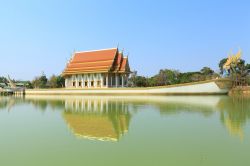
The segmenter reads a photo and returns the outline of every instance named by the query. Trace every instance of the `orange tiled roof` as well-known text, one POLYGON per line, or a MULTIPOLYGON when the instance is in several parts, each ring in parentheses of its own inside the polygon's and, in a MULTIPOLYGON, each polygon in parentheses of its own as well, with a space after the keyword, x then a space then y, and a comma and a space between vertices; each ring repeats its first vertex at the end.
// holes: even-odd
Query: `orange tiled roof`
POLYGON ((122 60, 119 71, 121 72, 126 71, 126 70, 128 66, 128 70, 131 70, 129 69, 128 58, 126 57, 125 56, 122 60))
POLYGON ((129 72, 129 68, 127 60, 127 58, 124 58, 122 53, 119 52, 118 48, 110 48, 112 49, 99 50, 95 51, 77 52, 75 53, 73 57, 67 65, 66 68, 63 73, 64 76, 69 75, 75 74, 92 73, 96 73, 117 72, 129 72))

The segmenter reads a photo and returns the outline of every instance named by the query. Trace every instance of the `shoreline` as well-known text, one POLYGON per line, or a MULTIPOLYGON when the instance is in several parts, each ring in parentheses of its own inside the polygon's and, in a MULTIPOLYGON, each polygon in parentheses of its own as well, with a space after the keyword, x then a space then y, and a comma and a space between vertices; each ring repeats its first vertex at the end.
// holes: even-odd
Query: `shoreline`
POLYGON ((163 96, 172 95, 224 95, 228 94, 229 90, 228 85, 227 87, 227 82, 223 80, 212 80, 208 81, 198 82, 193 83, 181 84, 167 86, 157 87, 135 88, 99 88, 83 89, 77 88, 79 89, 69 89, 65 88, 55 89, 27 89, 25 92, 26 95, 119 95, 165 95, 163 96))

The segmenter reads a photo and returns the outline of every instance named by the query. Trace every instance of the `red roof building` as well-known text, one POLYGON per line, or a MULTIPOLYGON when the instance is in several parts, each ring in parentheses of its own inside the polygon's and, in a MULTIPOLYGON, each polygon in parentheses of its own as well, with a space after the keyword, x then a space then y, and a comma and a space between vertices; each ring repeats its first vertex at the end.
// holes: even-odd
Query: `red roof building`
POLYGON ((93 51, 75 52, 72 58, 67 64, 65 69, 62 74, 65 79, 65 88, 86 88, 107 87, 127 87, 127 81, 130 71, 130 69, 128 61, 128 57, 124 57, 123 52, 119 52, 118 48, 113 48, 109 49, 97 50, 93 51))

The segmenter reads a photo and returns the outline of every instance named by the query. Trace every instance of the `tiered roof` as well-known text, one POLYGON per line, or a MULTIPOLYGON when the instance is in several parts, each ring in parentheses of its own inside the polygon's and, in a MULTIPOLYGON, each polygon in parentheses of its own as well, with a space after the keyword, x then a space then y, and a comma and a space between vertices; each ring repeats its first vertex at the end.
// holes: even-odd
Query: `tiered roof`
POLYGON ((130 70, 127 57, 124 57, 122 52, 119 52, 118 48, 110 48, 112 49, 107 49, 91 51, 79 52, 74 53, 73 57, 72 58, 67 65, 63 73, 63 76, 75 74, 94 73, 103 73, 114 72, 119 73, 130 72, 130 70))

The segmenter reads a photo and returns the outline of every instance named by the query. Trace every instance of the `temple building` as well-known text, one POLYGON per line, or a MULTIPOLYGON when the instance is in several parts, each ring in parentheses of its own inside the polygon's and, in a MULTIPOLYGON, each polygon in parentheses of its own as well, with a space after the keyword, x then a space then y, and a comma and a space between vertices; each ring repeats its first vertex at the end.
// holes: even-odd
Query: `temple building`
POLYGON ((65 79, 65 88, 98 88, 119 87, 127 87, 128 83, 128 79, 130 72, 130 66, 129 68, 128 57, 123 56, 123 52, 119 52, 118 48, 113 48, 109 49, 105 49, 92 51, 76 52, 74 54, 70 61, 67 64, 65 69, 62 74, 65 79))

